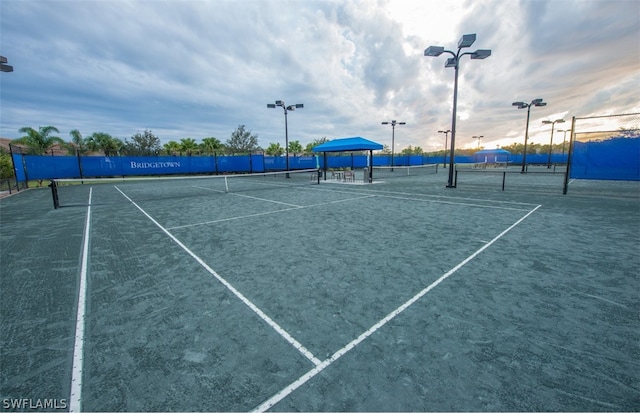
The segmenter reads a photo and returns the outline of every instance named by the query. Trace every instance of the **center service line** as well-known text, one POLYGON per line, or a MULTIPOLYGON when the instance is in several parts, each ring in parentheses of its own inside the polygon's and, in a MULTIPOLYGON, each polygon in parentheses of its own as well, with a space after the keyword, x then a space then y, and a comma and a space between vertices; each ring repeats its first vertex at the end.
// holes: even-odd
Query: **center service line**
POLYGON ((351 350, 417 301, 443 281, 449 277, 523 221, 543 205, 538 205, 532 210, 475 252, 451 269, 388 315, 379 321, 355 339, 336 352, 329 358, 323 361, 305 374, 253 410, 251 412, 265 412, 321 372, 330 365, 351 350))
POLYGON ((241 293, 200 258, 153 218, 130 198, 116 186, 114 186, 120 193, 168 236, 212 275, 253 311, 287 341, 315 365, 322 363, 307 349, 260 309, 241 293))
POLYGON ((72 366, 72 375, 69 406, 69 412, 81 412, 82 381, 83 367, 83 354, 86 305, 87 276, 89 249, 89 242, 91 222, 91 212, 92 188, 90 188, 86 219, 85 224, 82 254, 80 272, 80 277, 78 298, 74 347, 72 366))

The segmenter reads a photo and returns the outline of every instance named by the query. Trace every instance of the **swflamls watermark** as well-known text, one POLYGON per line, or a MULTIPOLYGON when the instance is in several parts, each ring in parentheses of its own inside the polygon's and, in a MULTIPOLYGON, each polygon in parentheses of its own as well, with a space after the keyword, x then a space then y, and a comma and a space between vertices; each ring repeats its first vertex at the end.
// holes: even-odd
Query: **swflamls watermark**
POLYGON ((6 410, 16 410, 43 409, 48 410, 67 409, 68 407, 67 399, 50 399, 52 398, 37 399, 21 398, 23 399, 6 398, 2 400, 2 408, 6 410))

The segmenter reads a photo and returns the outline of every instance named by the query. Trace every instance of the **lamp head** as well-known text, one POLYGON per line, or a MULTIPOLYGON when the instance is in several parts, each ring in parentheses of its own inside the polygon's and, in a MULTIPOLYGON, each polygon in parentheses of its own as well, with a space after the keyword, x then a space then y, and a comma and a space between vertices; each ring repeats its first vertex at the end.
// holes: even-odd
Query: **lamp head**
POLYGON ((289 111, 294 111, 296 107, 295 105, 290 105, 285 108, 289 111))
POLYGON ((450 58, 448 58, 445 64, 445 66, 446 68, 451 67, 455 67, 457 64, 457 59, 454 57, 450 58))
POLYGON ((472 59, 485 59, 491 55, 491 50, 489 49, 479 49, 472 53, 470 57, 472 59))
POLYGON ((475 42, 476 38, 476 34, 464 34, 460 39, 458 43, 458 48, 464 48, 469 47, 475 42))
POLYGON ((399 122, 396 124, 401 125, 406 125, 406 122, 399 122))
POLYGON ((548 104, 545 102, 540 102, 533 105, 539 107, 545 106, 548 104))
POLYGON ((537 105, 541 103, 542 103, 543 99, 542 98, 539 98, 532 100, 531 104, 537 105))
POLYGON ((438 46, 429 46, 424 52, 424 56, 436 57, 443 53, 444 51, 444 47, 438 46))
POLYGON ((277 100, 275 103, 276 106, 284 106, 284 102, 281 100, 277 100))
POLYGON ((385 125, 389 124, 389 122, 385 121, 380 124, 385 125))
POLYGON ((277 106, 274 104, 267 104, 267 108, 274 108, 277 106))
POLYGON ((295 104, 295 107, 298 108, 304 108, 304 104, 295 104))

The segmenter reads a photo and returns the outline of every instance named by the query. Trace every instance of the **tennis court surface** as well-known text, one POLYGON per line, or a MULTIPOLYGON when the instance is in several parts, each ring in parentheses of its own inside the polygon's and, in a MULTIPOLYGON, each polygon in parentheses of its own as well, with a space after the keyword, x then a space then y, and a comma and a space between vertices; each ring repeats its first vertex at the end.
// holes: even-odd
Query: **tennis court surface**
POLYGON ((161 181, 91 181, 59 188, 61 207, 54 210, 50 188, 33 189, 0 200, 1 291, 1 397, 4 410, 54 410, 51 404, 72 411, 635 411, 640 407, 640 247, 640 188, 637 182, 573 181, 567 195, 562 195, 561 178, 529 176, 508 177, 504 191, 501 176, 470 174, 459 177, 457 189, 445 189, 446 172, 376 180, 371 184, 316 179, 311 173, 247 184, 238 178, 161 181))

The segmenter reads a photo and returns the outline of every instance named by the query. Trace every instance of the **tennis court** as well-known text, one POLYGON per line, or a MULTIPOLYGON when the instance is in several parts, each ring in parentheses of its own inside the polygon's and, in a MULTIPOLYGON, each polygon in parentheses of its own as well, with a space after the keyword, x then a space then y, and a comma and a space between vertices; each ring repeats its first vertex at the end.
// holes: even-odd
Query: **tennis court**
POLYGON ((640 189, 637 182, 574 181, 567 196, 551 176, 549 186, 518 184, 504 187, 488 176, 469 173, 478 185, 460 176, 457 189, 445 189, 446 171, 378 180, 371 184, 316 180, 308 173, 244 184, 242 175, 228 179, 177 179, 173 181, 101 180, 60 188, 61 207, 54 210, 50 188, 34 189, 0 200, 2 348, 1 396, 5 410, 54 410, 24 407, 18 400, 55 402, 68 411, 635 411, 640 402, 640 299, 640 189))

